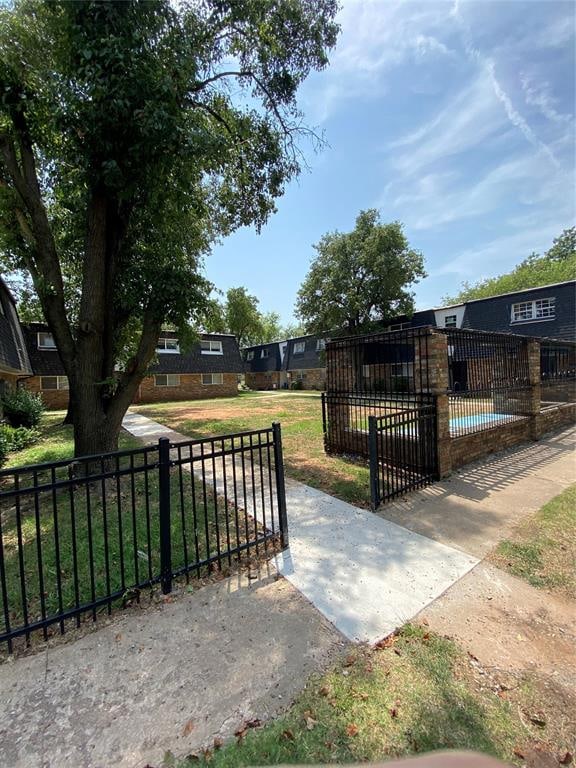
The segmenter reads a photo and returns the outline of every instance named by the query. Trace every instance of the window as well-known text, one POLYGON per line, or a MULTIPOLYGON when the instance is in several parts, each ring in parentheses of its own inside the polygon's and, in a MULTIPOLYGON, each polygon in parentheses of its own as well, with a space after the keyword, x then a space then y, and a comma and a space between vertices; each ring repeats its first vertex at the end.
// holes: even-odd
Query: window
POLYGON ((393 324, 388 327, 388 331, 397 331, 406 329, 411 327, 411 323, 409 322, 403 322, 401 323, 393 324))
POLYGON ((520 322, 551 319, 555 317, 555 297, 550 298, 520 302, 512 304, 511 313, 511 322, 520 322))
POLYGON ((453 328, 457 327, 457 316, 455 315, 447 315, 444 320, 444 324, 446 328, 453 328))
POLYGON ((305 351, 305 342, 303 341, 301 342, 296 342, 294 345, 293 349, 293 353, 294 355, 303 354, 305 351))
POLYGON ((252 361, 254 358, 254 350, 249 350, 247 353, 246 357, 247 361, 252 361))
POLYGON ((324 351, 326 347, 326 340, 324 339, 318 339, 316 345, 316 350, 317 352, 324 351))
POLYGON ((176 387, 180 386, 180 374, 156 374, 154 378, 155 380, 155 386, 160 387, 176 387))
POLYGON ((219 373, 212 373, 208 374, 202 374, 202 385, 217 385, 223 383, 223 374, 219 373))
POLYGON ((159 338, 156 350, 160 353, 171 353, 176 354, 180 352, 178 340, 173 338, 159 338))
POLYGON ((38 346, 39 349, 56 349, 56 345, 54 340, 52 334, 44 332, 40 332, 37 334, 38 346))
POLYGON ((306 371, 301 370, 297 370, 293 372, 293 378, 295 378, 297 382, 298 381, 304 381, 306 378, 306 371))
POLYGON ((201 352, 203 354, 223 354, 222 341, 216 340, 203 340, 200 342, 201 352))
POLYGON ((41 384, 41 390, 68 390, 69 388, 68 380, 66 376, 42 376, 40 380, 41 384))
POLYGON ((261 350, 261 358, 268 358, 269 354, 269 350, 267 348, 261 350))

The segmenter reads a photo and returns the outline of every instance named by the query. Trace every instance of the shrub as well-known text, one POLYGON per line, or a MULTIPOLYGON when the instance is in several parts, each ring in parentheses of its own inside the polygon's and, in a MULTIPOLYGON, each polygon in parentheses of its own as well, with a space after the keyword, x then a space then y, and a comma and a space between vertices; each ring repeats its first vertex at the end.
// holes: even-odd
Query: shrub
POLYGON ((13 428, 24 427, 33 427, 37 426, 44 410, 44 404, 39 394, 35 394, 23 388, 18 388, 2 396, 2 403, 5 419, 13 428))
POLYGON ((37 441, 40 435, 39 431, 34 428, 20 427, 15 428, 1 423, 0 428, 0 439, 7 447, 7 451, 16 451, 21 450, 37 441))
POLYGON ((303 388, 303 384, 302 380, 296 380, 291 383, 291 389, 296 390, 302 390, 303 388))

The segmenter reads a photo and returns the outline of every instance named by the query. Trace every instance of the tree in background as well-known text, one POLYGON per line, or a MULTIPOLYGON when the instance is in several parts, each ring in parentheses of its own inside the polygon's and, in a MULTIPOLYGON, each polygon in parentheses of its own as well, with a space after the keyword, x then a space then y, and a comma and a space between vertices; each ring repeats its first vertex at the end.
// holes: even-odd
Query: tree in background
POLYGON ((122 419, 154 354, 162 325, 171 324, 184 338, 190 323, 198 322, 207 308, 210 287, 198 270, 213 241, 244 225, 262 226, 275 208, 275 200, 299 170, 298 137, 307 132, 296 106, 297 88, 311 71, 323 68, 337 36, 336 0, 196 0, 186 3, 89 0, 85 2, 18 0, 0 10, 0 252, 6 269, 28 273, 60 354, 69 381, 76 455, 115 450, 122 419))
POLYGON ((206 331, 216 333, 230 333, 235 335, 241 347, 258 344, 274 342, 286 338, 285 331, 280 322, 280 317, 278 313, 274 312, 261 313, 258 308, 259 300, 248 292, 244 286, 228 289, 224 303, 214 298, 210 298, 204 326, 206 331))
POLYGON ((576 279, 576 226, 564 230, 553 242, 553 246, 542 256, 534 252, 524 260, 509 273, 492 278, 484 279, 472 284, 464 282, 460 291, 457 295, 444 297, 443 301, 447 304, 456 304, 470 300, 490 297, 521 290, 576 279))
POLYGON ((370 209, 359 213, 353 232, 325 234, 315 247, 317 254, 299 291, 297 301, 297 313, 304 322, 307 332, 318 332, 338 328, 353 333, 369 329, 377 321, 383 321, 400 314, 411 314, 414 308, 413 297, 409 287, 425 275, 422 255, 410 247, 399 222, 381 224, 378 210, 370 209))

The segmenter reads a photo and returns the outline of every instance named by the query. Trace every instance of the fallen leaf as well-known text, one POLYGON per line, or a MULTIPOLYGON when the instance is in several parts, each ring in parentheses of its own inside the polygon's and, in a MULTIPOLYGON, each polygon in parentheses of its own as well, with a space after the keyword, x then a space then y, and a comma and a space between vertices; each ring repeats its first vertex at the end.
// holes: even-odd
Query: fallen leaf
POLYGON ((365 668, 365 672, 367 673, 371 673, 373 670, 373 666, 370 664, 366 664, 365 668))
POLYGON ((349 667, 353 665, 354 664, 356 659, 355 659, 354 655, 350 654, 346 659, 344 663, 344 667, 349 667))
POLYGON ((336 707, 338 703, 336 699, 335 700, 334 698, 329 700, 329 703, 332 707, 336 707))
POLYGON ((191 719, 186 722, 182 732, 182 736, 186 737, 187 736, 194 730, 194 721, 191 719))
POLYGON ((374 646, 375 649, 381 650, 389 648, 393 646, 397 642, 397 638, 395 634, 392 634, 377 642, 374 646))
POLYGON ((573 758, 573 754, 568 751, 565 752, 559 756, 558 760, 561 765, 568 765, 572 762, 573 758))
POLYGON ((329 696, 331 692, 331 687, 327 685, 324 686, 322 686, 317 693, 321 696, 329 696))
POLYGON ((397 648, 394 648, 394 653, 399 656, 403 655, 402 654, 401 650, 397 648))
POLYGON ((281 735, 282 739, 292 741, 294 741, 294 735, 292 731, 288 729, 283 731, 281 735))
POLYGON ((421 621, 421 624, 427 626, 429 626, 429 621, 425 618, 424 617, 421 621))
POLYGON ((428 632, 426 632, 423 636, 422 638, 423 642, 428 642, 430 639, 430 633, 428 632))
POLYGON ((346 727, 346 732, 349 737, 354 737, 358 734, 359 730, 358 726, 354 723, 350 724, 346 727))
POLYGON ((521 759, 524 759, 525 755, 524 754, 524 750, 520 749, 519 747, 515 747, 513 750, 513 754, 517 757, 521 759))
POLYGON ((257 718, 255 718, 244 722, 246 723, 244 724, 246 729, 251 729, 260 727, 262 725, 262 721, 257 718))
POLYGON ((306 729, 310 731, 314 729, 317 724, 317 721, 311 717, 305 717, 304 720, 305 718, 306 729))
POLYGON ((215 750, 217 750, 221 749, 224 743, 224 740, 220 737, 216 736, 213 741, 213 745, 215 750))
POLYGON ((203 757, 205 762, 210 762, 212 758, 212 752, 210 749, 206 748, 201 750, 202 754, 203 757))
POLYGON ((123 634, 119 633, 117 635, 116 633, 115 640, 116 642, 120 642, 121 641, 123 636, 121 635, 123 634))
POLYGON ((389 711, 391 717, 393 718, 397 718, 398 716, 398 711, 397 707, 391 707, 389 711))

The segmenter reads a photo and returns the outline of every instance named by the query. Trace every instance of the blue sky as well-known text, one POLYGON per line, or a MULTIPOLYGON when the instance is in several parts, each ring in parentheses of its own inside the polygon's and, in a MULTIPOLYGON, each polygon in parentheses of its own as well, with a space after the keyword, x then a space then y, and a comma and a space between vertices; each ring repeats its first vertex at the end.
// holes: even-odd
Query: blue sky
POLYGON ((339 16, 342 32, 327 69, 310 77, 300 91, 300 104, 308 123, 324 133, 328 146, 319 154, 309 154, 310 169, 289 186, 261 235, 245 227, 214 249, 206 262, 206 275, 222 290, 242 284, 259 298, 261 310, 279 312, 284 322, 291 322, 297 292, 315 252, 313 246, 326 231, 350 231, 359 210, 377 206, 384 221, 401 220, 412 246, 423 252, 429 276, 414 287, 418 308, 440 305, 442 296, 455 292, 464 280, 472 281, 507 271, 534 250, 543 252, 564 228, 572 225, 576 216, 575 181, 575 3, 550 0, 464 0, 409 2, 390 0, 345 0, 339 16))

